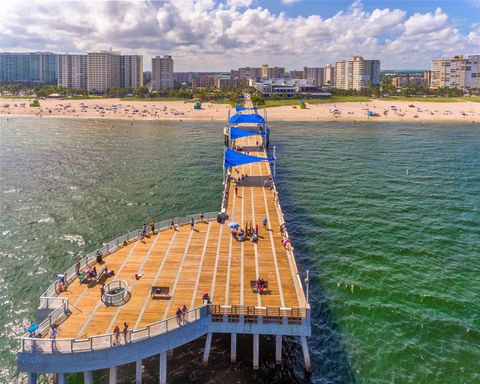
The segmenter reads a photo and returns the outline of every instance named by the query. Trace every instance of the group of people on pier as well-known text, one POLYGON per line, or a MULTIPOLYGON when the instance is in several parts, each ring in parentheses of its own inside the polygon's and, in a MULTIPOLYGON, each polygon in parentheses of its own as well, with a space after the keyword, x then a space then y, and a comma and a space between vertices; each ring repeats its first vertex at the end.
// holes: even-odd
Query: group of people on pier
MULTIPOLYGON (((258 224, 253 225, 251 221, 247 221, 245 225, 245 230, 241 227, 240 231, 238 226, 232 228, 231 233, 234 239, 235 239, 241 242, 246 240, 249 239, 253 242, 257 244, 259 236, 259 231, 258 224)), ((265 217, 264 220, 264 226, 266 226, 267 219, 265 217)))

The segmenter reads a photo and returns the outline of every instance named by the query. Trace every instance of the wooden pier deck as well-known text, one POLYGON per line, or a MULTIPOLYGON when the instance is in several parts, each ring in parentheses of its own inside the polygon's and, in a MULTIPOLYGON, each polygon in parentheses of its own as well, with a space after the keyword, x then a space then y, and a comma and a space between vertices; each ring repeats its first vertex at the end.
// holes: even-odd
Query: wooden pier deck
MULTIPOLYGON (((106 306, 100 299, 100 285, 89 287, 75 279, 60 296, 68 299, 72 313, 58 328, 57 338, 85 338, 112 332, 116 324, 122 329, 125 321, 131 329, 136 329, 172 316, 184 304, 190 309, 201 305, 203 293, 208 292, 213 304, 240 306, 248 306, 306 308, 306 302, 303 290, 297 276, 297 267, 292 253, 283 248, 280 226, 283 222, 282 215, 272 190, 263 187, 264 181, 271 176, 270 164, 266 163, 253 163, 237 167, 231 175, 237 178, 243 174, 249 174, 244 182, 239 184, 236 195, 234 183, 230 183, 226 215, 230 218, 223 225, 215 221, 197 222, 193 230, 187 225, 161 231, 147 238, 130 243, 104 258, 107 268, 115 271, 115 276, 108 279, 106 283, 118 279, 127 281, 131 294, 129 301, 120 307, 106 306), (257 244, 250 241, 239 242, 233 238, 227 225, 229 221, 235 221, 244 229, 247 222, 259 226, 259 240, 257 244), (171 299, 150 299, 151 285, 170 287, 171 299), (267 281, 270 293, 261 295, 252 291, 249 282, 260 277, 267 281), (261 223, 264 217, 269 221, 265 229, 261 223), (139 280, 135 280, 134 274, 143 274, 139 280)), ((255 142, 261 140, 259 135, 236 140, 237 145, 248 148, 250 155, 267 156, 255 142)))

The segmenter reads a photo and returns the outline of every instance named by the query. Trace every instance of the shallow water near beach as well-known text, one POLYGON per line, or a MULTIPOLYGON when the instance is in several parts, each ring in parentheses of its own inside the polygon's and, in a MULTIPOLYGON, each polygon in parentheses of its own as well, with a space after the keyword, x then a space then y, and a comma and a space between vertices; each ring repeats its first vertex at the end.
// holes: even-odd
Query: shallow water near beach
MULTIPOLYGON (((274 339, 261 338, 260 371, 252 371, 252 337, 239 336, 238 365, 229 365, 229 337, 217 336, 213 338, 211 360, 207 369, 202 365, 203 339, 178 349, 168 360, 169 382, 250 383, 292 382, 337 383, 480 383, 480 127, 476 125, 444 125, 324 123, 273 123, 271 140, 277 147, 277 186, 302 275, 311 270, 312 337, 308 339, 314 372, 308 379, 303 372, 303 359, 297 340, 289 339, 284 345, 284 363, 280 369, 274 365, 274 339)), ((147 222, 197 212, 218 210, 221 196, 222 124, 209 122, 139 122, 53 119, 0 117, 0 296, 0 382, 23 382, 15 373, 16 339, 34 319, 39 294, 51 283, 54 273, 66 270, 77 259, 102 244, 147 222)), ((158 357, 145 360, 144 383, 158 383, 158 357)), ((122 383, 133 382, 134 365, 120 368, 122 383)), ((95 372, 96 383, 107 383, 106 372, 95 372)))

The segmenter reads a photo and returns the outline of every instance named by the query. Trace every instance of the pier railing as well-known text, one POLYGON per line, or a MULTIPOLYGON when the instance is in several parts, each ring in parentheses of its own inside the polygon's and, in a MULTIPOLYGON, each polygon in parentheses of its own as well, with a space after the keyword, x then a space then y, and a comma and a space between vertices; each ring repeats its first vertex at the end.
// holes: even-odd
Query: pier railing
MULTIPOLYGON (((67 353, 82 352, 98 350, 114 347, 120 345, 132 343, 161 335, 179 328, 188 323, 194 322, 207 315, 207 306, 206 305, 187 311, 184 321, 174 316, 148 325, 142 328, 128 331, 126 335, 122 332, 118 338, 114 333, 92 336, 85 339, 61 339, 25 337, 21 337, 21 346, 20 351, 30 353, 51 353, 56 352, 67 353)), ((58 310, 62 310, 61 306, 58 310)))
POLYGON ((240 322, 240 316, 242 316, 244 321, 248 323, 281 323, 285 321, 289 324, 299 324, 308 319, 308 309, 301 307, 290 307, 258 306, 232 305, 210 305, 210 310, 212 317, 212 321, 217 322, 223 322, 225 315, 228 322, 240 322))
MULTIPOLYGON (((118 337, 113 333, 97 335, 82 339, 66 338, 40 338, 25 336, 20 339, 20 352, 29 353, 41 353, 46 354, 58 352, 63 353, 69 353, 84 352, 100 350, 137 342, 164 334, 180 328, 187 324, 195 322, 203 318, 213 322, 222 322, 237 323, 242 321, 246 323, 281 324, 285 325, 296 324, 309 324, 310 320, 309 307, 268 307, 233 305, 222 305, 208 304, 187 311, 183 319, 175 316, 149 324, 145 327, 128 331, 126 335, 122 332, 118 337)), ((64 300, 63 305, 54 310, 51 315, 40 325, 38 331, 43 332, 69 314, 68 301, 64 300)))

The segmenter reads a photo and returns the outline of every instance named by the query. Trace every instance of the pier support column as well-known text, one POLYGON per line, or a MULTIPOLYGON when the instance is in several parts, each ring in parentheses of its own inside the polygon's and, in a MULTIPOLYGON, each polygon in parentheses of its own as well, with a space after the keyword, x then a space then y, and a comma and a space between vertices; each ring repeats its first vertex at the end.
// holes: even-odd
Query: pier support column
POLYGON ((67 380, 66 378, 66 374, 64 373, 58 373, 56 376, 56 380, 57 384, 66 384, 67 380))
POLYGON ((230 359, 232 363, 235 363, 236 361, 236 355, 237 339, 237 335, 236 333, 232 333, 231 336, 231 354, 230 359))
POLYGON ((253 337, 253 368, 254 370, 258 370, 259 366, 259 334, 254 334, 253 337))
POLYGON ((117 368, 116 366, 114 367, 110 367, 109 372, 109 384, 117 384, 117 376, 118 376, 117 372, 117 368))
POLYGON ((84 384, 93 384, 93 372, 91 371, 84 371, 83 376, 84 374, 84 384))
POLYGON ((311 372, 311 365, 309 353, 308 348, 307 341, 305 336, 301 336, 302 351, 303 353, 305 364, 305 368, 306 372, 311 372))
POLYGON ((276 343, 275 356, 276 364, 281 364, 282 360, 282 335, 276 335, 276 343))
POLYGON ((212 333, 208 333, 207 335, 205 347, 203 358, 203 362, 206 363, 208 363, 209 356, 211 344, 212 337, 212 333))
POLYGON ((159 384, 166 384, 167 380, 167 352, 163 352, 161 353, 160 354, 159 373, 159 384))
POLYGON ((37 373, 28 373, 28 384, 37 384, 37 380, 38 376, 37 373))
POLYGON ((136 363, 136 384, 142 384, 142 360, 137 360, 136 363))

